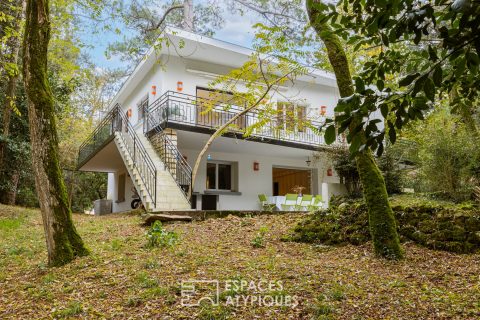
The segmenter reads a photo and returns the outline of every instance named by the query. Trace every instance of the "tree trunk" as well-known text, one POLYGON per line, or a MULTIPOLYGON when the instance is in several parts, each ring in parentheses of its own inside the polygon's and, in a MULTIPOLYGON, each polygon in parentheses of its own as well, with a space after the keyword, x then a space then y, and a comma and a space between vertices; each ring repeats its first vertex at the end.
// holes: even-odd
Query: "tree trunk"
POLYGON ((193 30, 193 19, 194 21, 193 14, 193 0, 184 0, 184 17, 183 26, 184 30, 192 32, 193 30))
POLYGON ((5 204, 10 205, 15 205, 18 188, 19 181, 20 179, 20 175, 18 171, 16 170, 15 169, 11 176, 11 189, 6 193, 4 201, 5 201, 5 204))
MULTIPOLYGON (((401 259, 403 256, 403 251, 400 245, 395 219, 388 200, 388 196, 384 180, 370 150, 367 150, 356 155, 356 162, 363 188, 364 196, 368 210, 370 231, 374 246, 375 253, 383 257, 390 259, 401 259)), ((317 34, 325 44, 330 62, 333 67, 341 98, 350 96, 354 93, 348 59, 339 38, 323 20, 322 8, 324 5, 320 0, 307 0, 306 6, 310 21, 317 34)), ((355 128, 355 123, 350 126, 355 128)))
POLYGON ((56 130, 56 121, 54 110, 53 98, 47 75, 47 52, 50 35, 49 6, 48 0, 27 0, 25 33, 23 44, 23 77, 28 100, 28 110, 33 168, 37 193, 41 209, 48 253, 48 261, 50 266, 59 266, 68 263, 77 256, 85 255, 89 253, 74 226, 70 209, 68 205, 67 194, 59 164, 58 147, 58 138, 56 130))

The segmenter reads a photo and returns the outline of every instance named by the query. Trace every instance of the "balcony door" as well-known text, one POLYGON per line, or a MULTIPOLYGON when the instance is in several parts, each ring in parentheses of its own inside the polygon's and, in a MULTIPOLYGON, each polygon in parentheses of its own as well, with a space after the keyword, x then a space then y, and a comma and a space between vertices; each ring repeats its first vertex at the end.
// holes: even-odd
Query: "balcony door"
MULTIPOLYGON (((217 90, 213 90, 205 88, 197 87, 196 93, 197 99, 197 115, 196 117, 197 125, 213 128, 221 126, 234 117, 236 113, 243 109, 243 102, 239 98, 228 92, 217 90)), ((242 116, 232 124, 238 129, 241 130, 245 128, 245 116, 242 116)))
POLYGON ((285 130, 291 132, 303 132, 305 124, 307 110, 306 106, 302 105, 297 105, 293 103, 289 102, 277 102, 277 127, 282 130, 285 130))

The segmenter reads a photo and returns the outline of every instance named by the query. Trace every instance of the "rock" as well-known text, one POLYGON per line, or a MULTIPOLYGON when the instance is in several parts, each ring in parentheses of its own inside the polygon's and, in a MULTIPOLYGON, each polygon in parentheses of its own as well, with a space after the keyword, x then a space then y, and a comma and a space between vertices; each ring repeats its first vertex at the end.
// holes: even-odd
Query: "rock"
POLYGON ((467 217, 465 221, 465 226, 466 230, 471 231, 480 231, 480 218, 472 217, 467 217))
POLYGON ((433 233, 436 229, 436 224, 434 221, 430 220, 423 220, 425 221, 421 221, 418 225, 418 228, 421 232, 426 233, 433 233))
POLYGON ((192 221, 192 217, 184 215, 161 214, 160 214, 148 214, 144 216, 144 221, 145 225, 150 225, 157 220, 163 222, 170 222, 179 221, 190 222, 192 221))

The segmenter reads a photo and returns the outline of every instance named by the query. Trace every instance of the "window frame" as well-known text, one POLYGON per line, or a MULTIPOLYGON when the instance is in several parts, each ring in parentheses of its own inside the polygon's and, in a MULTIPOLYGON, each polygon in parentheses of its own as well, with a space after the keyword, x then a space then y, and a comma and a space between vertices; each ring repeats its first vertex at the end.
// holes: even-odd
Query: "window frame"
POLYGON ((144 96, 143 96, 137 104, 137 116, 138 122, 144 120, 146 111, 148 109, 149 103, 149 95, 148 93, 144 96))
POLYGON ((277 125, 280 130, 285 130, 295 132, 305 132, 305 124, 307 120, 309 111, 309 106, 308 104, 285 101, 280 100, 276 102, 277 114, 277 125))
POLYGON ((235 162, 225 161, 213 161, 208 160, 206 164, 205 170, 206 170, 205 190, 210 191, 236 192, 235 191, 235 187, 236 183, 235 179, 235 175, 234 171, 236 167, 236 163, 235 162), (219 165, 229 165, 230 167, 230 188, 228 189, 219 189, 219 165), (210 188, 207 187, 208 177, 207 171, 208 169, 208 165, 210 164, 214 164, 215 166, 215 187, 214 189, 210 188))

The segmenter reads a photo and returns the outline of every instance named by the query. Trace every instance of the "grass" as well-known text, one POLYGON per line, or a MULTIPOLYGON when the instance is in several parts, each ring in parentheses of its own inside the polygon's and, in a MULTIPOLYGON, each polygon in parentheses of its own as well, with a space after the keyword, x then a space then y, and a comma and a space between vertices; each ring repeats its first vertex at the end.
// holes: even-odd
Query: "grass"
MULTIPOLYGON (((480 255, 461 255, 430 250, 406 243, 406 259, 398 263, 376 259, 370 245, 320 248, 313 245, 280 241, 302 218, 302 214, 267 215, 243 218, 233 217, 188 223, 162 225, 166 232, 174 232, 182 239, 172 247, 147 247, 146 228, 142 227, 139 216, 118 214, 101 217, 74 215, 75 224, 92 252, 90 256, 77 259, 64 267, 50 269, 45 265, 46 253, 41 216, 37 210, 0 206, 0 319, 65 318, 116 318, 227 319, 380 319, 385 318, 400 319, 448 318, 473 319, 480 317, 480 255), (236 307, 221 305, 217 307, 206 304, 196 307, 181 307, 181 281, 190 279, 254 281, 263 280, 281 282, 281 286, 265 290, 264 294, 276 297, 295 296, 299 304, 296 308, 253 305, 236 307), (255 247, 251 240, 259 235, 263 246, 255 247)), ((241 290, 221 288, 221 302, 231 297, 262 294, 245 288, 241 290)))

